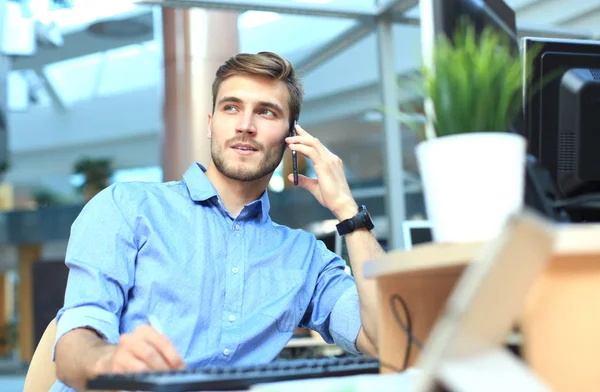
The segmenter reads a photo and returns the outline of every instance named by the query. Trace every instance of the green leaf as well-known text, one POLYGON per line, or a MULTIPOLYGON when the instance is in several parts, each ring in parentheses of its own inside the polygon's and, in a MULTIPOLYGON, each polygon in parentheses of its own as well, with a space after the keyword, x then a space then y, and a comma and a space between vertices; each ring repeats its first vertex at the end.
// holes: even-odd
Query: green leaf
MULTIPOLYGON (((468 132, 504 132, 509 131, 510 124, 520 112, 523 102, 523 82, 529 84, 531 80, 531 65, 523 63, 522 56, 511 47, 509 39, 488 27, 478 34, 473 26, 466 20, 462 20, 452 40, 442 35, 437 39, 432 61, 432 69, 422 66, 420 82, 416 86, 414 80, 401 82, 400 87, 417 93, 432 102, 433 111, 431 119, 437 137, 468 132)), ((408 124, 413 117, 404 113, 398 113, 399 121, 408 124)), ((532 59, 540 48, 532 48, 527 58, 532 59)))

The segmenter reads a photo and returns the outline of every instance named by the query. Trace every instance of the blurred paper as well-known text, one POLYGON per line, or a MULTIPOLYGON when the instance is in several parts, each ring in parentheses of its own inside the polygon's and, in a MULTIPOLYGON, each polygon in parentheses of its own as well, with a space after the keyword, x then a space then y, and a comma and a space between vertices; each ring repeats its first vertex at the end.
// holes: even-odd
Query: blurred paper
POLYGON ((405 372, 397 374, 393 374, 379 375, 375 374, 339 377, 290 381, 256 385, 250 389, 256 392, 304 392, 308 391, 313 392, 370 392, 374 391, 397 392, 404 392, 411 391, 413 386, 417 371, 413 369, 410 369, 405 372))

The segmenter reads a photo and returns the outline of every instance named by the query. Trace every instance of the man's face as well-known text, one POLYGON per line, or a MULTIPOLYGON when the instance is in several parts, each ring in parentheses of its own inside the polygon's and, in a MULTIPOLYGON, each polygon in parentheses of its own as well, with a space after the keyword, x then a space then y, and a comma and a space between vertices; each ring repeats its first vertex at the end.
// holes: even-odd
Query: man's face
POLYGON ((284 82, 274 81, 260 76, 231 76, 221 84, 217 95, 214 113, 208 117, 208 136, 211 140, 211 155, 216 168, 228 178, 241 181, 254 181, 271 174, 277 167, 281 161, 286 145, 284 140, 289 131, 289 92, 284 82))

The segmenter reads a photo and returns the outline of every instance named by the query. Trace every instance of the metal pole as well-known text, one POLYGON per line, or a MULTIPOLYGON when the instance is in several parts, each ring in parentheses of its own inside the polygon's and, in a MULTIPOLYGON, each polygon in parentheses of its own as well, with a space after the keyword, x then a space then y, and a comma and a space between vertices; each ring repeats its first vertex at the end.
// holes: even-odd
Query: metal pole
POLYGON ((296 66, 297 72, 302 75, 305 74, 319 66, 354 44, 373 31, 373 23, 363 23, 359 22, 356 26, 350 28, 344 31, 337 36, 331 39, 323 45, 315 49, 311 52, 305 55, 305 59, 297 63, 296 66))
POLYGON ((395 64, 394 45, 392 26, 392 15, 388 13, 379 17, 377 21, 377 34, 380 77, 380 85, 383 105, 386 109, 383 118, 383 127, 385 138, 384 147, 384 180, 386 188, 386 212, 389 220, 388 231, 388 246, 389 250, 405 248, 402 233, 402 224, 406 216, 403 168, 401 131, 399 122, 396 114, 399 103, 397 93, 397 76, 395 64))

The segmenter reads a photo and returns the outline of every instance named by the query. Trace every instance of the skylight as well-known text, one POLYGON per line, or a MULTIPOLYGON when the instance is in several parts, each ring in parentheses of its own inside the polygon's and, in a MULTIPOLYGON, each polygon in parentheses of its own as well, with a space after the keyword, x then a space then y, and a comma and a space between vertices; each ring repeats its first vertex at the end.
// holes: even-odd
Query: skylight
POLYGON ((272 22, 281 19, 281 16, 277 13, 272 12, 252 11, 247 11, 239 16, 238 20, 238 24, 239 28, 243 29, 247 29, 256 27, 264 25, 272 22))
POLYGON ((100 19, 114 17, 137 9, 137 6, 131 2, 122 0, 104 0, 100 1, 90 0, 72 0, 73 8, 49 9, 47 0, 29 0, 29 7, 35 18, 45 23, 54 22, 61 28, 68 28, 88 24, 100 19))
POLYGON ((322 4, 326 4, 331 2, 334 0, 296 0, 296 2, 301 3, 322 4))

